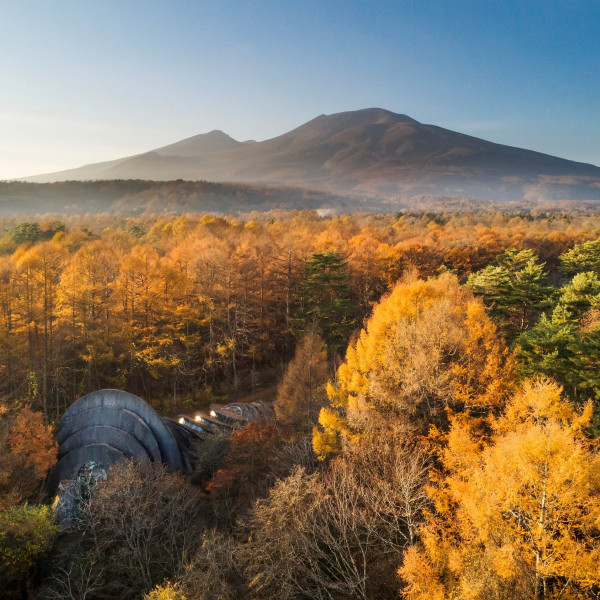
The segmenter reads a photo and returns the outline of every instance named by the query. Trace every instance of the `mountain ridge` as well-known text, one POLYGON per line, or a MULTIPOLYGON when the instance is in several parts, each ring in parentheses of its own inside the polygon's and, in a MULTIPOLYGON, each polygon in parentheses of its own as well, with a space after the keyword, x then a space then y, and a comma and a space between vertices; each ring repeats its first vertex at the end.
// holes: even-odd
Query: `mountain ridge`
POLYGON ((378 107, 319 116, 281 135, 259 142, 240 142, 219 130, 193 136, 145 153, 59 172, 26 177, 22 181, 43 182, 74 180, 135 179, 162 181, 180 179, 296 186, 336 193, 352 193, 384 197, 420 194, 471 196, 494 200, 565 198, 600 200, 600 168, 594 165, 572 161, 543 153, 500 144, 419 121, 378 107))

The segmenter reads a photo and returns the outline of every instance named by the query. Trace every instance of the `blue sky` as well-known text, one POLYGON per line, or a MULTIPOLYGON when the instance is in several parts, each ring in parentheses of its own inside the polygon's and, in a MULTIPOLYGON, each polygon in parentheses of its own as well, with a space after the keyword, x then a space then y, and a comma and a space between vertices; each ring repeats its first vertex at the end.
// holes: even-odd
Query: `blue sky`
POLYGON ((286 0, 118 0, 0 0, 0 179, 63 169, 138 153, 213 129, 221 129, 238 139, 266 139, 285 132, 319 115, 375 106, 406 114, 418 120, 492 140, 600 165, 600 1, 596 0, 398 0, 394 1, 308 0, 293 3, 286 0))

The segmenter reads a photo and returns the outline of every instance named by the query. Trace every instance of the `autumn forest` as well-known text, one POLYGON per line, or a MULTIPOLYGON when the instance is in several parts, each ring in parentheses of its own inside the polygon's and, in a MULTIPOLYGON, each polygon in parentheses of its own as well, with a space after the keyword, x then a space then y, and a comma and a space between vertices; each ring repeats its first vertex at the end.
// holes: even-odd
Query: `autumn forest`
POLYGON ((600 216, 589 212, 475 212, 326 216, 313 211, 274 211, 236 216, 200 215, 119 217, 104 215, 0 221, 0 588, 7 598, 69 599, 144 598, 151 600, 315 599, 508 600, 600 598, 600 216), (124 389, 148 401, 161 415, 174 416, 224 401, 261 399, 273 406, 273 421, 251 424, 197 445, 195 473, 185 477, 155 464, 120 463, 111 468, 107 479, 86 492, 74 527, 65 533, 56 523, 42 482, 56 460, 55 427, 69 405, 86 393, 103 388, 124 389))

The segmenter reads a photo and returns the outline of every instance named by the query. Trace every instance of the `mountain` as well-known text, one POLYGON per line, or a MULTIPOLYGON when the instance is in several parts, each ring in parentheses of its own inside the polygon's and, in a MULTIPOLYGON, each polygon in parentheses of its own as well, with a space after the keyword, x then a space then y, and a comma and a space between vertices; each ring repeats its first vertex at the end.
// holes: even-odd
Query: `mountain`
POLYGON ((220 131, 198 135, 146 153, 113 161, 88 165, 76 169, 26 178, 34 182, 130 179, 162 181, 178 179, 289 185, 336 193, 385 197, 423 195, 465 196, 499 200, 557 201, 561 200, 600 201, 600 168, 532 151, 494 143, 432 125, 423 124, 407 116, 376 108, 372 108, 318 117, 283 135, 261 142, 239 142, 220 131))
POLYGON ((235 140, 220 130, 214 130, 208 133, 197 135, 183 140, 179 142, 165 146, 154 151, 157 154, 161 156, 172 156, 184 158, 196 158, 228 150, 245 144, 235 140))

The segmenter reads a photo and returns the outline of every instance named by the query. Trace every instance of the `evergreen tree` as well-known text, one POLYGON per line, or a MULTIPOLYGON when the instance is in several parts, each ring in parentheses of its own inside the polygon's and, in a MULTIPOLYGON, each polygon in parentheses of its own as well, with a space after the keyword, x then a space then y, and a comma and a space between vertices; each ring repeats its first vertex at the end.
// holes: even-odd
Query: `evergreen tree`
POLYGON ((577 327, 567 309, 559 303, 550 317, 543 315, 535 326, 522 334, 518 339, 519 350, 518 355, 520 366, 520 370, 523 376, 530 377, 536 374, 544 374, 553 378, 565 385, 572 395, 577 379, 573 364, 575 353, 579 351, 578 344, 577 327))
POLYGON ((544 264, 529 250, 508 250, 497 257, 497 265, 491 265, 469 277, 468 284, 476 295, 481 295, 490 309, 490 314, 495 317, 509 339, 526 329, 535 316, 547 305, 550 289, 544 284, 547 274, 544 270, 544 264))
POLYGON ((566 252, 559 257, 561 264, 561 271, 566 274, 571 275, 587 271, 592 271, 596 273, 600 273, 600 238, 598 239, 589 241, 579 244, 574 245, 571 249, 566 252))
MULTIPOLYGON (((593 430, 600 434, 600 325, 596 317, 597 311, 593 308, 580 315, 586 304, 584 294, 575 294, 572 284, 564 287, 561 297, 566 303, 559 302, 549 317, 543 315, 535 326, 519 336, 517 356, 519 369, 524 378, 542 374, 553 378, 560 383, 573 401, 580 404, 590 399, 594 400, 593 430), (575 308, 574 313, 568 310, 569 305, 575 308)), ((597 303, 596 296, 589 298, 589 304, 597 303)))
POLYGON ((322 331, 329 351, 333 353, 346 345, 354 324, 354 310, 350 300, 350 292, 346 270, 346 264, 340 255, 334 252, 313 253, 305 265, 304 279, 300 286, 299 294, 301 306, 300 310, 293 324, 294 333, 298 338, 311 327, 317 327, 322 331))
POLYGON ((594 272, 583 272, 577 274, 573 277, 572 281, 561 288, 558 302, 568 310, 572 319, 577 320, 581 318, 588 311, 600 303, 600 281, 594 272))

